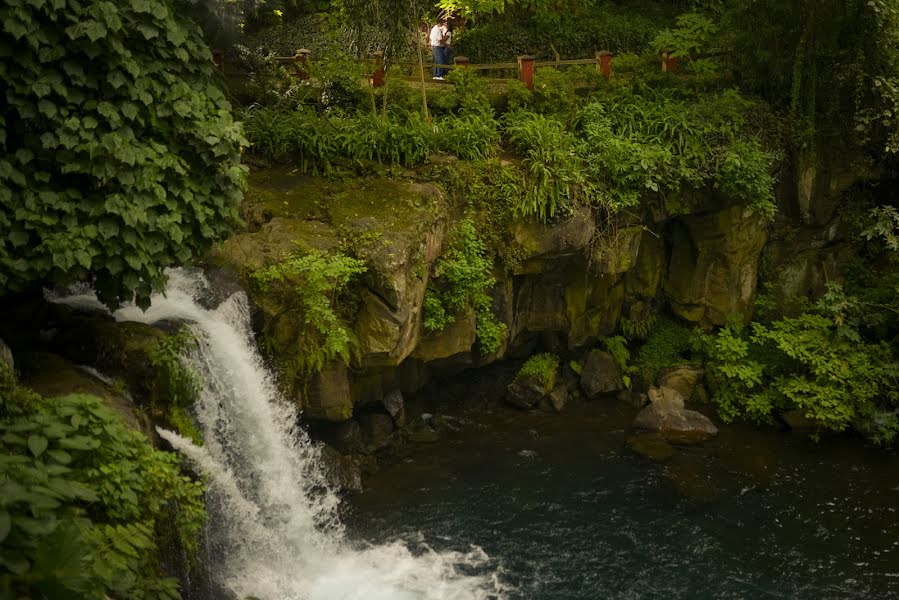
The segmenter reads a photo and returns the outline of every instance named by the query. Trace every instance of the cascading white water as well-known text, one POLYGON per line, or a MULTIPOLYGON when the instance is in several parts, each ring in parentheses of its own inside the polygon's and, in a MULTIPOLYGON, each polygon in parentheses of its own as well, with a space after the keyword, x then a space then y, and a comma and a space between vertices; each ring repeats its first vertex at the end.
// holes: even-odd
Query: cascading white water
MULTIPOLYGON (((214 308, 207 309, 197 300, 208 291, 208 282, 199 271, 172 270, 165 295, 155 295, 147 312, 128 306, 114 313, 117 320, 151 323, 172 319, 187 322, 199 341, 199 349, 192 359, 205 384, 195 408, 205 445, 201 448, 171 431, 159 430, 160 435, 196 464, 210 478, 207 498, 209 567, 216 584, 240 598, 255 596, 264 600, 470 600, 500 598, 503 594, 495 576, 472 576, 459 573, 459 566, 482 567, 488 558, 478 547, 466 552, 439 552, 412 553, 403 542, 357 547, 346 540, 337 513, 339 500, 327 484, 318 447, 298 427, 295 409, 280 398, 274 381, 258 353, 250 330, 248 301, 242 292, 235 293, 214 308)), ((91 293, 59 300, 72 304, 97 304, 91 293)))

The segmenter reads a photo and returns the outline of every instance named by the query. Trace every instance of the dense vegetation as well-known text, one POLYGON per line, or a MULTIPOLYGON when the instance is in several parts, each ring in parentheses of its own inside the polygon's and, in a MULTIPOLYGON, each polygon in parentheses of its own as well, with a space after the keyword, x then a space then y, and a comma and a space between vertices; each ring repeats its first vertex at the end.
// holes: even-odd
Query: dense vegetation
POLYGON ((91 280, 103 301, 112 305, 135 298, 143 304, 165 281, 164 268, 185 262, 230 232, 242 194, 244 172, 239 163, 239 148, 245 142, 216 76, 209 51, 195 22, 190 19, 192 3, 163 0, 138 0, 118 4, 102 1, 78 2, 6 2, 0 9, 3 28, 0 34, 0 74, 7 90, 0 100, 0 286, 5 294, 39 284, 91 280))
POLYGON ((204 523, 203 486, 182 475, 178 456, 155 450, 144 436, 130 428, 102 399, 83 395, 46 399, 17 386, 7 365, 0 365, 0 490, 0 595, 5 598, 45 598, 78 600, 102 597, 155 599, 179 599, 178 580, 164 576, 159 560, 163 549, 192 557, 197 548, 199 532, 204 523))

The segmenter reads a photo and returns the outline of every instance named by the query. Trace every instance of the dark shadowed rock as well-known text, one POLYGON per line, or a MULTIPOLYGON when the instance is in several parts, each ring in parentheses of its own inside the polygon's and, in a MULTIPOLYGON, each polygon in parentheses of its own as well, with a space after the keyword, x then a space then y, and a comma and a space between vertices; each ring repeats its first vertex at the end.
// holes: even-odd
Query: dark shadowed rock
POLYGON ((611 355, 599 350, 593 350, 589 354, 583 368, 581 376, 581 386, 589 400, 601 394, 619 391, 624 387, 619 369, 611 355))
POLYGON ((569 393, 567 387, 563 385, 558 385, 550 394, 543 397, 539 402, 539 408, 545 412, 550 412, 561 413, 569 398, 569 393))
POLYGON ((364 439, 367 445, 371 451, 375 451, 388 445, 391 439, 394 428, 394 422, 390 415, 379 413, 369 413, 358 417, 361 426, 364 439))
POLYGON ((328 445, 323 445, 321 453, 322 465, 325 476, 330 484, 339 491, 354 492, 362 492, 361 472, 360 468, 352 458, 344 455, 328 445))
POLYGON ((334 445, 337 450, 346 455, 351 454, 361 454, 367 452, 367 446, 362 427, 358 421, 351 419, 338 424, 335 431, 334 445))
POLYGON ((506 402, 511 405, 523 409, 530 409, 537 405, 547 394, 544 384, 531 377, 518 377, 507 387, 506 402))
POLYGON ((398 389, 394 389, 387 393, 382 400, 382 404, 387 412, 391 416, 398 427, 404 426, 405 420, 405 411, 403 393, 398 389))

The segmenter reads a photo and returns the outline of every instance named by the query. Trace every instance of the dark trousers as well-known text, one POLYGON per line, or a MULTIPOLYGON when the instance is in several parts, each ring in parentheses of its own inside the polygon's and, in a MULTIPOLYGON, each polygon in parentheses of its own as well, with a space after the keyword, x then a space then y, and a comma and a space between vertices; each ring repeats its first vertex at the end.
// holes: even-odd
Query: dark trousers
POLYGON ((446 47, 434 47, 433 49, 435 66, 433 70, 433 77, 443 77, 448 73, 448 69, 439 68, 435 65, 443 64, 450 65, 451 57, 451 49, 446 47))

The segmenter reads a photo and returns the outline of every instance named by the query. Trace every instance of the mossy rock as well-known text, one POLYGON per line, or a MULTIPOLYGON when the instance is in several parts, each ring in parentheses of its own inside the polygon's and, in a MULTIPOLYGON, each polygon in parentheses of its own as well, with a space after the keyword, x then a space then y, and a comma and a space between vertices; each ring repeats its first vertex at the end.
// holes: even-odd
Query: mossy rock
POLYGON ((76 394, 86 394, 100 398, 117 411, 130 426, 144 433, 152 439, 152 429, 146 414, 136 410, 125 396, 126 392, 123 381, 118 385, 110 385, 84 369, 78 367, 58 354, 43 352, 29 352, 17 354, 20 384, 33 390, 46 398, 56 398, 76 394))

